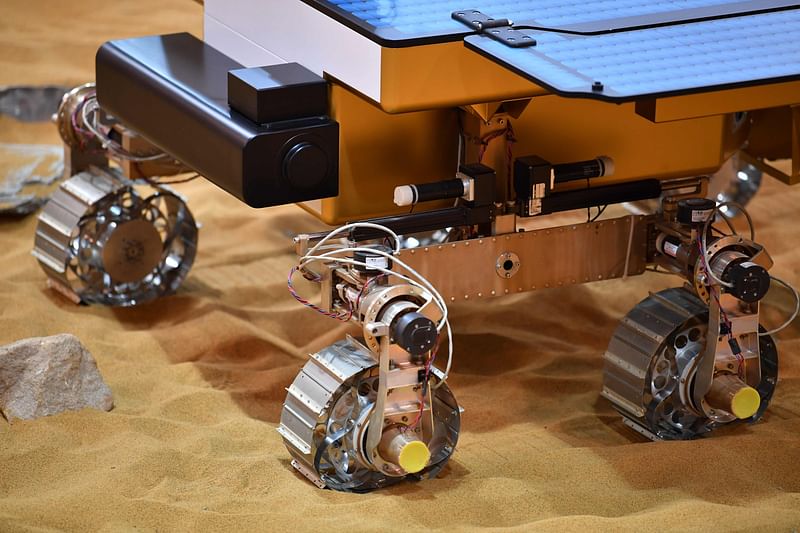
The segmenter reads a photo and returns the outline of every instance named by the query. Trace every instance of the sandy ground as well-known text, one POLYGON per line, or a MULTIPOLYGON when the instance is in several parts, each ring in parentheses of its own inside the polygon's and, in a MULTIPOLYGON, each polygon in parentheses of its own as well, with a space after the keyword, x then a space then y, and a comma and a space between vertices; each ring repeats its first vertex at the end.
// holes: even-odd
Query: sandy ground
MULTIPOLYGON (((657 275, 519 296, 452 308, 457 355, 451 385, 464 408, 463 431, 455 457, 438 479, 363 496, 320 491, 295 474, 276 430, 285 390, 309 353, 343 336, 345 329, 298 306, 286 293, 284 279, 291 262, 290 235, 319 225, 295 207, 252 211, 204 181, 181 186, 202 226, 199 257, 187 282, 177 295, 140 308, 123 310, 73 306, 46 289, 44 276, 30 254, 36 218, 0 221, 0 343, 63 332, 76 333, 91 350, 115 394, 116 408, 110 413, 84 411, 10 425, 0 417, 0 531, 285 530, 307 529, 364 530, 509 528, 523 530, 757 530, 796 531, 800 526, 800 349, 796 327, 780 334, 781 382, 765 421, 693 442, 645 443, 622 425, 608 403, 599 398, 603 352, 618 319, 650 291, 678 283, 657 275)), ((76 83, 91 79, 94 50, 105 39, 183 30, 201 33, 201 8, 187 0, 140 0, 133 2, 2 0, 0 7, 0 84, 76 83)), ((752 206, 761 241, 774 253, 776 274, 799 283, 796 223, 800 192, 770 180, 752 206)), ((0 142, 57 144, 57 136, 50 125, 25 126, 0 118, 0 142)))

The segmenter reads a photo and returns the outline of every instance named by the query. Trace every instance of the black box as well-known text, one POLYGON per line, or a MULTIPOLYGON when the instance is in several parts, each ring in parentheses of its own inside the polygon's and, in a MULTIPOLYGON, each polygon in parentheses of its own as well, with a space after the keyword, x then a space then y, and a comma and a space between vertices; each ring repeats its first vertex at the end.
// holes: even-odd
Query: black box
POLYGON ((102 108, 173 157, 252 207, 266 207, 331 197, 338 195, 338 175, 339 125, 327 117, 319 116, 262 125, 230 109, 227 96, 227 75, 229 71, 242 69, 242 65, 191 35, 181 34, 142 37, 108 42, 99 49, 96 59, 97 98, 102 108))
POLYGON ((324 79, 297 63, 288 63, 269 66, 229 70, 228 75, 228 102, 230 107, 256 123, 262 124, 324 115, 328 115, 328 103, 327 84, 324 79))
POLYGON ((516 159, 514 163, 514 185, 519 216, 525 217, 534 216, 542 213, 542 199, 551 194, 552 165, 547 161, 537 156, 525 156, 516 159))
POLYGON ((494 170, 489 167, 479 163, 469 164, 460 165, 459 172, 463 173, 473 180, 474 194, 473 193, 474 200, 466 203, 469 207, 481 207, 494 205, 495 197, 495 190, 496 174, 494 170))

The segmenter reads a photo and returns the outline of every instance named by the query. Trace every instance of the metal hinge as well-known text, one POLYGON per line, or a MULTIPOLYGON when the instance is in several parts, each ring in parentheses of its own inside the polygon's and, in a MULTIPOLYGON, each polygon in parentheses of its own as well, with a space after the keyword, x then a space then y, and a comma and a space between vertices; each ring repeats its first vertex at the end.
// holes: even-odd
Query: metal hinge
POLYGON ((492 18, 478 10, 472 9, 454 11, 451 15, 453 19, 462 23, 474 30, 506 45, 515 48, 521 48, 535 46, 537 43, 534 38, 518 30, 513 28, 513 22, 506 18, 498 19, 492 18))

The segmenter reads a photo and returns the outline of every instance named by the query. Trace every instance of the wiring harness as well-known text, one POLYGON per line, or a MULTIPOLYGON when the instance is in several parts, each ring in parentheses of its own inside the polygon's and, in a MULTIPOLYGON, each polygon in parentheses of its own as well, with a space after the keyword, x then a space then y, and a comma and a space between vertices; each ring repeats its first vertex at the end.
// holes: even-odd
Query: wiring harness
MULTIPOLYGON (((354 316, 356 306, 351 305, 346 311, 337 312, 329 309, 323 309, 299 295, 293 283, 293 277, 298 271, 311 281, 320 282, 319 277, 307 268, 315 262, 333 262, 343 265, 366 267, 380 272, 382 276, 399 280, 424 290, 433 296, 433 301, 441 311, 441 317, 436 325, 438 333, 444 332, 447 338, 447 360, 442 378, 431 388, 436 388, 446 381, 452 366, 453 354, 453 343, 447 305, 444 298, 427 279, 397 257, 401 249, 401 239, 394 231, 382 225, 365 222, 344 225, 330 232, 321 239, 303 255, 299 259, 298 264, 290 270, 287 282, 289 292, 301 304, 325 316, 345 322, 350 321, 354 316), (371 247, 357 245, 349 240, 341 241, 337 244, 328 244, 337 237, 341 237, 357 228, 365 228, 376 229, 386 234, 393 244, 391 253, 371 247), (347 257, 357 252, 364 252, 390 259, 393 265, 402 269, 404 273, 347 257)), ((357 301, 367 293, 371 285, 377 282, 377 278, 371 278, 361 289, 357 301)), ((429 373, 437 350, 433 350, 430 360, 427 364, 429 373)))

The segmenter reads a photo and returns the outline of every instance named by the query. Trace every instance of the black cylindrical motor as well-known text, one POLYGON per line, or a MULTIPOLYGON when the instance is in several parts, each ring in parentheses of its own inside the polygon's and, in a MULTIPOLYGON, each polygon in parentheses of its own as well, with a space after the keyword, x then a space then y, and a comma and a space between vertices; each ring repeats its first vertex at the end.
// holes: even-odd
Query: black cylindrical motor
MULTIPOLYGON (((360 273, 367 276, 373 276, 382 274, 384 269, 392 270, 392 262, 390 258, 380 253, 375 253, 368 251, 357 251, 353 253, 353 259, 362 264, 356 264, 355 269, 360 273)), ((391 254, 392 250, 388 247, 383 245, 375 245, 370 247, 375 250, 387 254, 391 254)))
MULTIPOLYGON (((751 261, 751 257, 741 249, 731 247, 722 249, 713 255, 708 261, 708 265, 715 277, 730 285, 726 290, 737 298, 749 304, 761 300, 769 290, 771 279, 769 274, 765 268, 751 261)), ((696 241, 683 241, 679 237, 663 233, 656 239, 656 248, 667 260, 689 280, 693 279, 696 263, 701 260, 699 247, 696 241)))
POLYGON ((716 208, 716 204, 714 200, 703 198, 691 198, 678 201, 677 219, 679 223, 691 226, 701 226, 705 224, 716 208))
POLYGON ((760 265, 753 263, 746 254, 733 250, 726 250, 716 254, 711 263, 711 268, 715 275, 724 282, 732 284, 727 290, 737 298, 748 303, 752 303, 761 300, 768 292, 771 282, 770 276, 766 269, 760 265))
POLYGON ((392 339, 405 350, 414 356, 419 356, 426 353, 434 348, 438 339, 438 332, 435 324, 432 320, 418 312, 412 311, 402 315, 392 324, 392 339))

